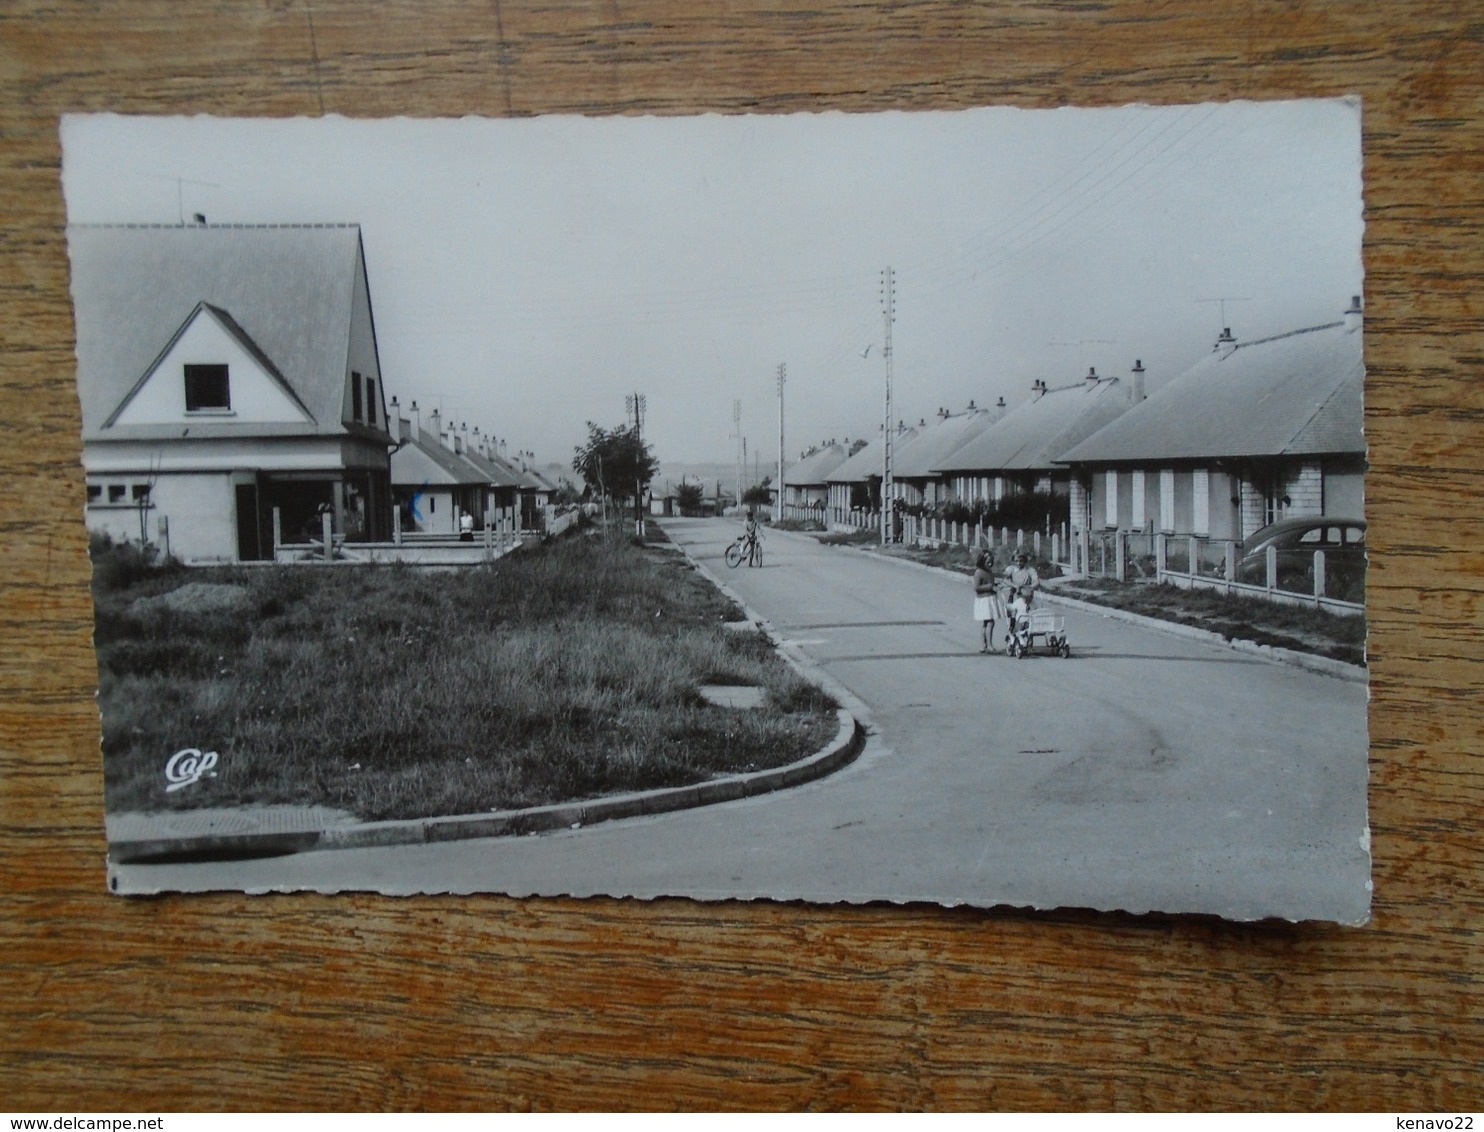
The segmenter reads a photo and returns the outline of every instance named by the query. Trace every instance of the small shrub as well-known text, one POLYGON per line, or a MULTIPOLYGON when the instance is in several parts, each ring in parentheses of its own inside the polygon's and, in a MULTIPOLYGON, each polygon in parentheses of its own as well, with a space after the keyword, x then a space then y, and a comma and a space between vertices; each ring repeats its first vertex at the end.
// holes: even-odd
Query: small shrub
POLYGON ((93 568, 92 582, 95 594, 112 593, 127 589, 142 582, 178 575, 185 569, 179 560, 161 555, 159 548, 152 543, 115 542, 108 533, 90 531, 89 552, 93 568))

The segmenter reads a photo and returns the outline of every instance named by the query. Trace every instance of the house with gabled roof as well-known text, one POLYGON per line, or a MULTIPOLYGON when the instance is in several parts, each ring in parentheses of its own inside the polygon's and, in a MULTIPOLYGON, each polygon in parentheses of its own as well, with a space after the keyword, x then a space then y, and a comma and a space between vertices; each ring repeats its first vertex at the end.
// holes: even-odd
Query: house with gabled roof
POLYGON ((938 469, 939 463, 983 432, 1002 417, 1007 409, 1001 397, 996 407, 988 410, 980 409, 971 401, 964 412, 955 414, 942 407, 930 423, 927 419, 920 420, 917 436, 894 454, 893 482, 895 498, 905 504, 931 508, 947 502, 953 496, 947 479, 938 469))
POLYGON ((1362 312, 1358 296, 1340 320, 1242 343, 1225 330, 1211 353, 1126 414, 1060 456, 1076 474, 1072 525, 1078 529, 1140 530, 1239 541, 1279 519, 1324 515, 1362 519, 1364 474, 1362 312))
POLYGON ((437 409, 430 413, 425 427, 416 401, 407 406, 411 418, 403 417, 401 404, 394 398, 391 405, 400 441, 390 460, 393 499, 400 513, 400 525, 403 532, 457 536, 460 532, 460 519, 465 514, 472 516, 476 527, 482 529, 486 514, 494 507, 510 508, 514 502, 514 479, 488 466, 466 448, 462 436, 446 430, 437 409), (499 488, 505 487, 504 499, 500 498, 499 488))
MULTIPOLYGON (((882 504, 881 496, 886 446, 885 435, 883 430, 877 437, 862 447, 827 475, 828 495, 828 520, 832 523, 847 523, 852 512, 879 512, 882 504)), ((917 435, 917 429, 899 422, 893 434, 892 456, 917 435)))
POLYGON ((388 538, 391 524, 388 427, 363 245, 358 225, 81 225, 68 228, 87 492, 87 526, 120 539, 154 542, 187 562, 243 561, 272 558, 275 514, 285 540, 318 536, 327 512, 338 536, 352 541, 388 538))
POLYGON ((822 509, 828 500, 828 476, 848 458, 844 447, 835 441, 829 441, 801 453, 800 459, 786 469, 782 479, 784 490, 783 504, 786 508, 822 509))
POLYGON ((1031 400, 1020 404, 936 463, 933 470, 943 477, 951 494, 964 503, 979 501, 995 505, 1011 494, 1040 493, 1065 496, 1069 492, 1070 470, 1056 461, 1061 454, 1127 411, 1136 393, 1116 376, 1100 376, 1092 368, 1084 380, 1054 388, 1037 379, 1031 400))

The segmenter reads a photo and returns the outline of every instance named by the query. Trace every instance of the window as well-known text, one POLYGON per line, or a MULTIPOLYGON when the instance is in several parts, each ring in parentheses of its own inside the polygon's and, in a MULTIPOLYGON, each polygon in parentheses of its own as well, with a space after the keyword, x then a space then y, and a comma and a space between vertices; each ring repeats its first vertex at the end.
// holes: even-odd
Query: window
POLYGON ((186 364, 184 368, 186 412, 221 412, 230 410, 230 396, 228 366, 224 364, 186 364))
POLYGON ((1131 527, 1141 531, 1146 525, 1146 495, 1145 474, 1143 470, 1137 469, 1131 473, 1131 486, 1132 506, 1131 527))
POLYGON ((375 380, 367 376, 365 380, 366 388, 366 402, 367 422, 376 426, 378 417, 375 380))
POLYGON ((148 503, 150 492, 150 486, 147 484, 134 484, 131 488, 131 496, 133 501, 137 504, 148 503))
POLYGON ((1118 471, 1109 469, 1105 473, 1105 525, 1111 528, 1118 527, 1118 471))
POLYGON ((1160 530, 1166 533, 1172 533, 1176 530, 1175 511, 1175 473, 1173 469, 1160 469, 1159 478, 1159 494, 1160 530))
POLYGON ((87 486, 87 502, 90 504, 101 502, 102 494, 102 489, 101 485, 91 484, 87 486))
POLYGON ((125 486, 120 484, 113 484, 108 486, 108 499, 109 503, 120 503, 124 502, 125 496, 125 486))
POLYGON ((1209 469, 1194 469, 1193 476, 1193 533, 1199 536, 1210 535, 1210 488, 1209 469))
POLYGON ((1281 472, 1274 471, 1262 476, 1258 481, 1258 487, 1262 494, 1263 504, 1263 525, 1270 525, 1282 520, 1285 516, 1288 500, 1285 491, 1285 481, 1281 472))
POLYGON ((352 412, 353 420, 358 421, 362 420, 363 414, 363 406, 361 376, 358 372, 352 371, 351 377, 352 403, 352 412))

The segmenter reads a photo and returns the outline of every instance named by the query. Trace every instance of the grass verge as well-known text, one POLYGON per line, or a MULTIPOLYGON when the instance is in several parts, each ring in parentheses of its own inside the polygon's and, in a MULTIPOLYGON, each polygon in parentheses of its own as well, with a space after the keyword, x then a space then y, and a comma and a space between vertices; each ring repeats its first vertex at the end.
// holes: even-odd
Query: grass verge
POLYGON ((94 585, 107 801, 110 811, 278 803, 327 805, 373 820, 469 813, 592 798, 616 792, 692 784, 718 775, 785 765, 822 748, 836 733, 835 703, 781 660, 763 635, 723 628, 739 611, 678 556, 621 540, 575 536, 470 570, 428 572, 400 566, 183 570, 111 566, 106 548, 96 560, 94 585), (217 776, 168 794, 162 768, 172 753, 188 746, 218 752, 217 776), (765 687, 768 707, 743 711, 710 705, 697 691, 706 682, 765 687))
POLYGON ((1126 611, 1212 631, 1229 640, 1241 640, 1318 655, 1356 665, 1364 665, 1366 626, 1364 617, 1341 615, 1317 608, 1282 604, 1244 595, 1229 595, 1213 590, 1184 590, 1168 584, 1124 583, 1106 579, 1089 578, 1070 580, 1057 587, 1055 592, 1126 611))

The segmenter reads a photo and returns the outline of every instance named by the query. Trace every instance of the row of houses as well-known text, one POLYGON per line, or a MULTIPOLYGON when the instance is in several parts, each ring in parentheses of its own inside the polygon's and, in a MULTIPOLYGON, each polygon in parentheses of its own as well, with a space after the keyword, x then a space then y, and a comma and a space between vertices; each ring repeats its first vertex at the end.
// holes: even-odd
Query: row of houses
MULTIPOLYGON (((893 504, 911 509, 1001 504, 1007 497, 1037 492, 1064 499, 1072 531, 1127 530, 1240 541, 1262 527, 1287 517, 1362 517, 1365 456, 1362 405, 1361 305, 1358 296, 1336 321, 1242 342, 1225 329, 1209 355, 1150 395, 1146 393, 1144 368, 1136 361, 1127 378, 1090 371, 1084 378, 1055 388, 1036 380, 1029 400, 1010 410, 1004 404, 939 414, 912 427, 899 422, 893 436, 893 504)), ((885 438, 882 434, 856 451, 831 441, 804 453, 782 478, 784 509, 823 516, 833 526, 847 525, 881 509, 885 438)))
POLYGON ((358 225, 205 225, 122 225, 74 226, 69 231, 89 528, 121 539, 155 542, 186 561, 248 561, 273 557, 274 542, 318 537, 327 514, 338 538, 380 543, 401 532, 455 535, 466 512, 480 528, 487 520, 533 527, 558 484, 525 453, 510 454, 491 436, 440 420, 385 396, 361 232, 358 225))

